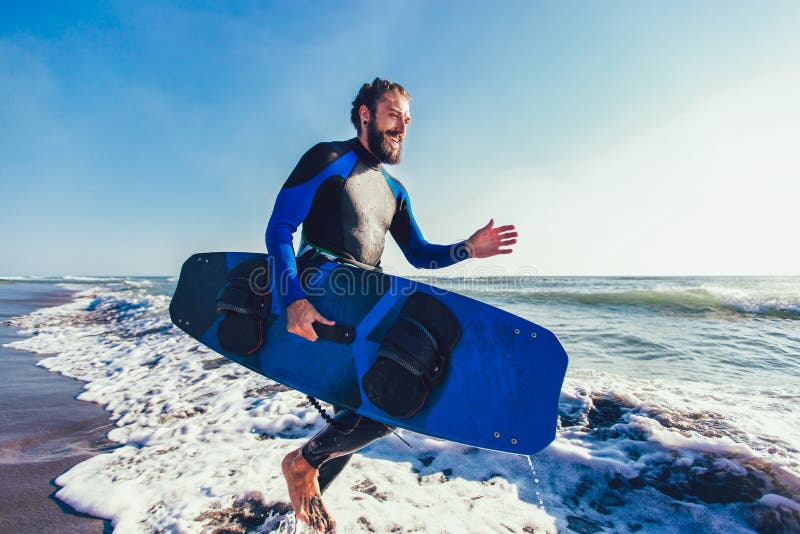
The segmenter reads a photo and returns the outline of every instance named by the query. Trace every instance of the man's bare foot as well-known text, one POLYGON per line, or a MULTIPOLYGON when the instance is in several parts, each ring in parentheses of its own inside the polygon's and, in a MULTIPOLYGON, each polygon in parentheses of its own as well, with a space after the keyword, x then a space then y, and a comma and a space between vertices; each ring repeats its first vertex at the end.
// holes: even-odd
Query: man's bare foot
POLYGON ((287 483, 291 503, 297 518, 320 532, 329 533, 335 529, 335 522, 328 513, 322 501, 317 479, 318 471, 309 464, 301 454, 301 448, 286 455, 282 462, 282 470, 287 483))

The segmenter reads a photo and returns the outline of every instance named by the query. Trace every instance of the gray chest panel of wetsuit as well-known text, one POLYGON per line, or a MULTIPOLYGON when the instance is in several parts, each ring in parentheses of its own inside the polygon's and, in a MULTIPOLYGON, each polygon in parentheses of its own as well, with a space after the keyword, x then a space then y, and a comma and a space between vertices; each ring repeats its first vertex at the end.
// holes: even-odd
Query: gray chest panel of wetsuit
POLYGON ((342 197, 342 227, 345 249, 360 261, 374 266, 379 262, 385 245, 385 236, 391 224, 396 208, 395 198, 381 171, 367 167, 360 162, 345 182, 342 197))

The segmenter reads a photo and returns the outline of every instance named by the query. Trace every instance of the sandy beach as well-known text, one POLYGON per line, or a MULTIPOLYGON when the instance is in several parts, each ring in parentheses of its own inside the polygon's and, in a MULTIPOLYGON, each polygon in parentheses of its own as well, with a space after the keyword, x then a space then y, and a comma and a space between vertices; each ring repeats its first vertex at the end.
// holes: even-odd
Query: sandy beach
POLYGON ((0 532, 77 532, 98 533, 111 531, 110 522, 79 513, 52 496, 57 489, 53 480, 76 464, 113 445, 104 437, 113 426, 106 412, 97 404, 75 400, 84 383, 46 370, 35 365, 43 356, 2 346, 10 342, 24 338, 6 323, 9 319, 45 307, 61 304, 69 300, 69 292, 55 286, 43 284, 5 283, 0 286, 0 376, 6 377, 0 384, 0 411, 5 415, 0 421, 0 512, 0 532))

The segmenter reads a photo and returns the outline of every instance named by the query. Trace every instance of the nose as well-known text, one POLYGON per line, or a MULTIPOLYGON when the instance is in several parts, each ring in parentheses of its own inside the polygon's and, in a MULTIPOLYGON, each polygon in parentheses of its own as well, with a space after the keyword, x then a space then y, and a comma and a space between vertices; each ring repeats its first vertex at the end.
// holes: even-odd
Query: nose
POLYGON ((405 121, 401 119, 402 120, 397 121, 397 126, 396 128, 399 133, 404 134, 405 134, 407 125, 406 125, 405 121))

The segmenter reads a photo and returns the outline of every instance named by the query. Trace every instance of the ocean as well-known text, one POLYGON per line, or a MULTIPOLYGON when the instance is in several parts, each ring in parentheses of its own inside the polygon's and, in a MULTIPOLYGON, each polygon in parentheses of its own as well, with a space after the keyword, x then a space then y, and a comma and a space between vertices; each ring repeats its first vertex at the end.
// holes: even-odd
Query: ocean
MULTIPOLYGON (((669 278, 603 277, 510 277, 502 278, 435 278, 434 283, 518 314, 555 332, 571 358, 559 405, 559 428, 554 443, 531 458, 480 450, 400 430, 410 447, 391 435, 361 451, 323 497, 341 532, 615 532, 667 533, 672 532, 781 533, 800 532, 800 278, 698 277, 669 278)), ((58 285, 74 291, 73 301, 10 320, 11 325, 32 337, 11 343, 16 348, 48 355, 38 365, 87 382, 79 398, 103 405, 116 423, 108 438, 121 446, 80 463, 57 478, 57 498, 81 512, 112 520, 116 532, 291 532, 293 523, 279 461, 324 425, 319 415, 301 394, 229 362, 192 340, 170 323, 167 310, 176 278, 85 277, 47 278, 18 277, 6 281, 58 285)))

